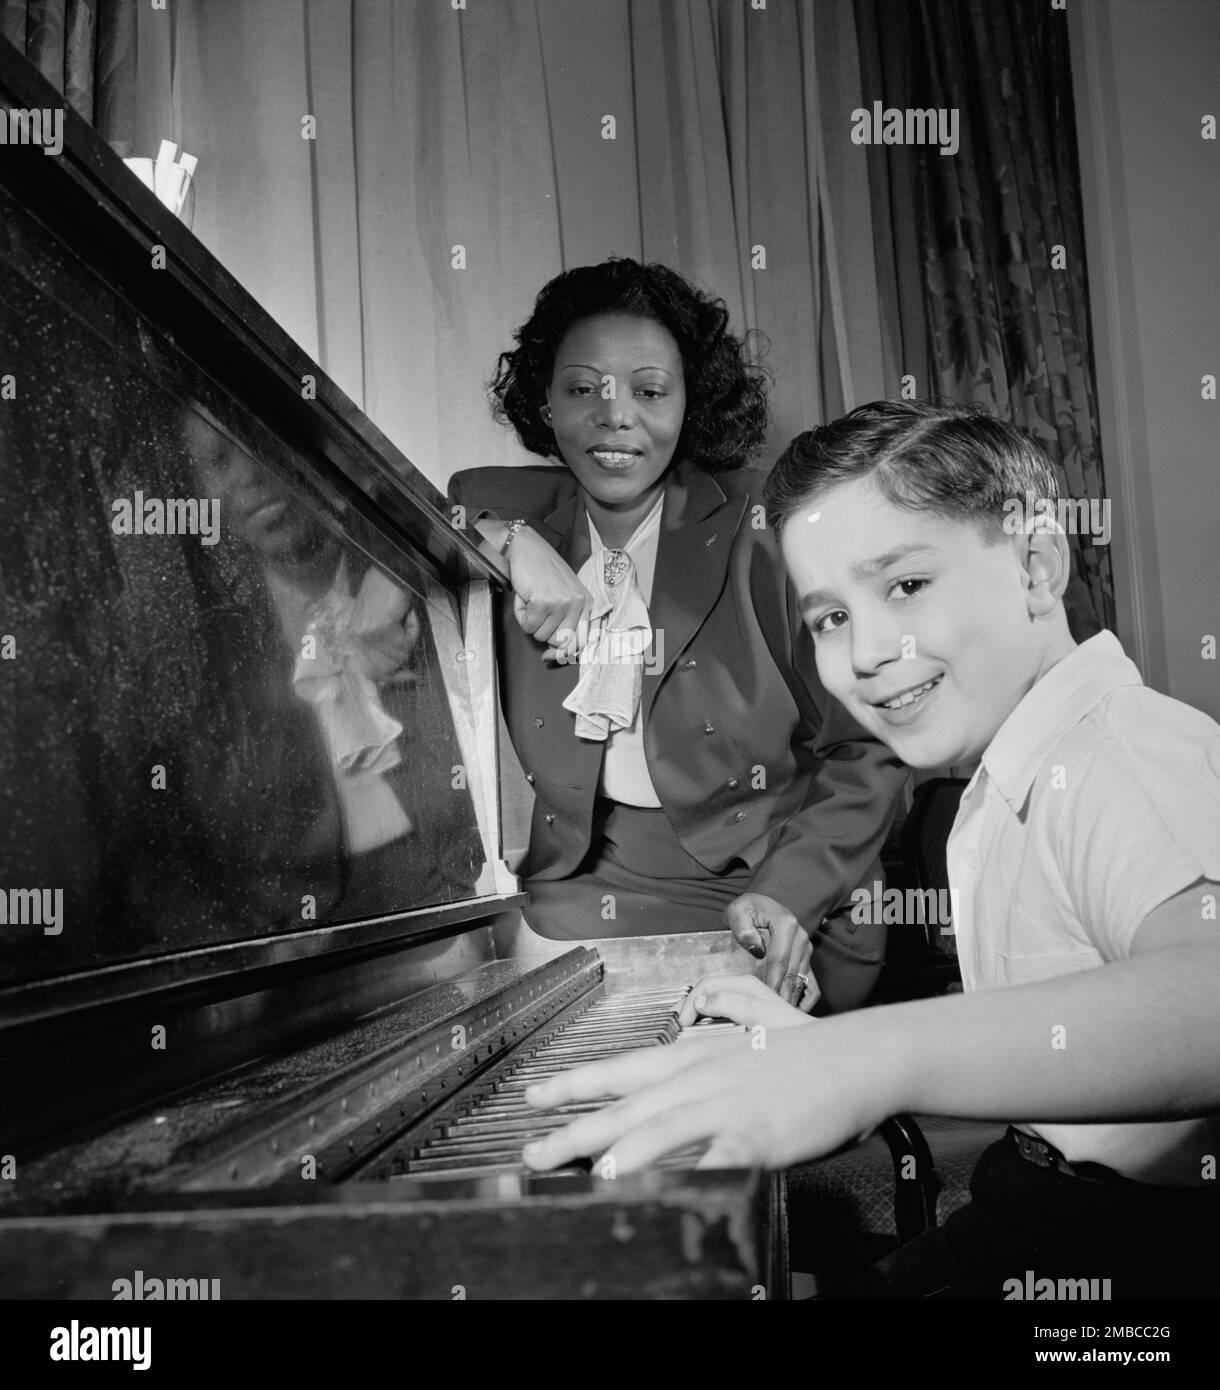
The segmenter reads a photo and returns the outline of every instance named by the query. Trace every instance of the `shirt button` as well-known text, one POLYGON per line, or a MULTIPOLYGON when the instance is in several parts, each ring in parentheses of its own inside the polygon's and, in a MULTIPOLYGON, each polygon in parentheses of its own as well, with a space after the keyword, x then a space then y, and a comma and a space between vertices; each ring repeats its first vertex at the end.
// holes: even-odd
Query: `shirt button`
POLYGON ((739 812, 735 814, 734 820, 738 823, 744 822, 746 818, 746 814, 743 812, 739 812))
POLYGON ((705 721, 703 732, 707 735, 710 735, 714 734, 715 730, 713 723, 709 720, 705 721))
POLYGON ((553 814, 547 813, 544 818, 546 824, 549 825, 553 824, 555 818, 553 814))
POLYGON ((736 789, 739 785, 738 779, 734 778, 729 778, 726 785, 730 789, 736 789))
POLYGON ((694 659, 689 659, 685 664, 687 669, 695 669, 697 666, 697 661, 694 659))
POLYGON ((966 853, 965 860, 966 864, 969 869, 974 870, 978 868, 979 862, 979 854, 975 849, 971 849, 966 853))
POLYGON ((540 728, 544 726, 544 719, 541 717, 535 717, 534 723, 537 728, 540 728))
POLYGON ((526 773, 526 779, 528 783, 533 784, 535 780, 535 775, 531 773, 526 773))

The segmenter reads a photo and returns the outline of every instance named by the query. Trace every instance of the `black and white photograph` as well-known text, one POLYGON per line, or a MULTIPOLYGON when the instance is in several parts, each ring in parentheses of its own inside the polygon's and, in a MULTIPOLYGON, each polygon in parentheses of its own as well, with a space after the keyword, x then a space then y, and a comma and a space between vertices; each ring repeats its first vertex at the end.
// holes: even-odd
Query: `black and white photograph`
MULTIPOLYGON (((401 1303, 787 1303, 830 1356, 873 1345, 908 1371, 1098 1363, 1201 1369, 1220 1275, 1220 8, 1214 0, 0 0, 0 1289, 6 1340, 40 1377, 69 1361, 216 1379, 246 1336, 273 1336, 280 1370, 322 1374, 316 1339, 383 1354, 419 1325, 401 1303)), ((682 1333, 641 1306, 599 1326, 605 1339, 682 1333)), ((430 1335, 531 1326, 453 1309, 430 1335)), ((712 1334, 749 1357, 768 1321, 748 1315, 712 1334)))

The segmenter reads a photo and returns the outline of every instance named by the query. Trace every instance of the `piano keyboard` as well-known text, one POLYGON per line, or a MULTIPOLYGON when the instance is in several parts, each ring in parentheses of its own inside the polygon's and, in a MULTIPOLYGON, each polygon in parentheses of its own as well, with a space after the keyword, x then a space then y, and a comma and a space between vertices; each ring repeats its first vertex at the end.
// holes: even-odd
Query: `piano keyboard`
MULTIPOLYGON (((629 990, 611 995, 601 993, 580 1012, 571 1012, 472 1087, 415 1147, 410 1156, 397 1155, 388 1176, 414 1178, 431 1175, 451 1178, 529 1172, 521 1158, 522 1146, 582 1114, 601 1109, 606 1099, 576 1103, 546 1111, 535 1110, 524 1099, 527 1087, 551 1078, 570 1068, 648 1046, 668 1044, 684 1036, 742 1029, 728 1021, 703 1019, 688 1029, 679 1029, 678 1012, 690 986, 676 992, 671 988, 629 990)), ((696 1146, 668 1156, 658 1167, 692 1167, 705 1146, 696 1146)), ((559 1171, 580 1171, 580 1166, 559 1171)))

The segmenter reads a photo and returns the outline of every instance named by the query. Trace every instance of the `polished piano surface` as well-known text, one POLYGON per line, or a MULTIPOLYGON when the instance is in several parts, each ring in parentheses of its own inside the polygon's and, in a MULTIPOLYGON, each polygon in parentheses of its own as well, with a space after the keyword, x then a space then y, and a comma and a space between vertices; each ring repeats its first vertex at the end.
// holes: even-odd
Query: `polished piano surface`
MULTIPOLYGON (((783 1197, 770 1175, 699 1170, 691 1152, 644 1176, 613 1178, 592 1162, 549 1176, 525 1172, 519 1149, 548 1118, 523 1105, 523 1086, 557 1068, 638 1045, 673 1045, 682 991, 735 958, 728 934, 552 944, 523 927, 517 881, 504 863, 493 617, 504 574, 454 523, 442 497, 70 110, 63 156, 14 148, 0 167, 0 374, 15 378, 0 408, 0 676, 0 1297, 112 1297, 125 1279, 203 1280, 222 1297, 784 1297, 783 1197)), ((59 104, 36 73, 0 44, 0 102, 25 109, 59 104)))

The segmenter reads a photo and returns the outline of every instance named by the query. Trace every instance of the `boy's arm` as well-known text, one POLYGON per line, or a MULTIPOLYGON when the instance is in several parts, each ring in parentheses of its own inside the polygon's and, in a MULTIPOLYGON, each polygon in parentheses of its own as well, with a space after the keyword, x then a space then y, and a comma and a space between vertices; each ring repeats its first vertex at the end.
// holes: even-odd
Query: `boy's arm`
POLYGON ((955 1007, 942 1036, 920 1039, 916 1056, 904 1071, 905 1110, 978 1118, 1037 1121, 1163 1120, 1220 1110, 1220 937, 1213 922, 1203 920, 1203 895, 1220 893, 1220 885, 1201 881, 1162 904, 1142 921, 1125 960, 1034 985, 984 991, 943 1001, 955 1007))
POLYGON ((1136 934, 1130 958, 1053 980, 846 1014, 813 1025, 649 1050, 574 1070, 530 1090, 530 1102, 543 1106, 613 1095, 623 1098, 526 1148, 529 1164, 548 1169, 574 1158, 612 1152, 616 1174, 642 1167, 670 1151, 710 1139, 705 1165, 780 1167, 821 1156, 866 1134, 890 1114, 906 1111, 985 1119, 1054 1121, 1153 1120, 1220 1112, 1220 935, 1202 915, 1203 895, 1220 891, 1220 885, 1202 880, 1147 915, 1136 934))

